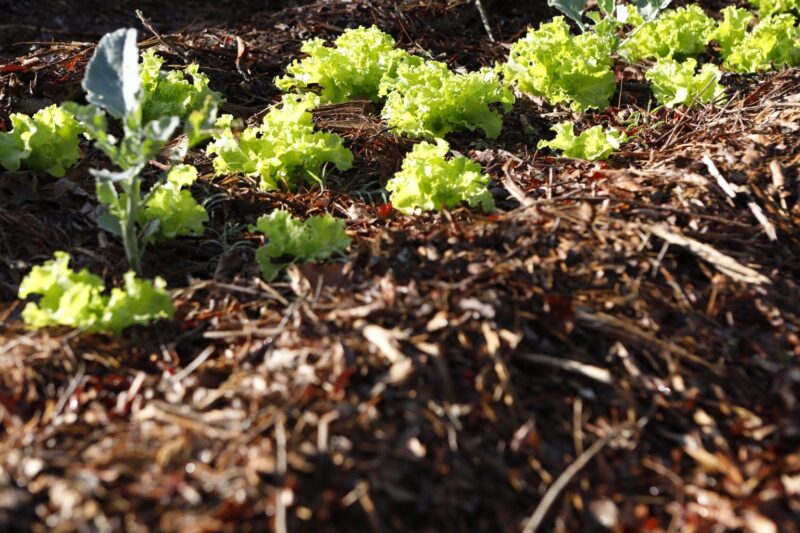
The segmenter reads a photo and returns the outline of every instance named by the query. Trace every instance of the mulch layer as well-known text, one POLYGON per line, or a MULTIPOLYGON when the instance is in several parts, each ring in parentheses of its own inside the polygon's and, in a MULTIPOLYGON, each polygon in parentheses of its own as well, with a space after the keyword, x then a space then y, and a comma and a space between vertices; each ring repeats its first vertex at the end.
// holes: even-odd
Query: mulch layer
MULTIPOLYGON (((26 331, 16 290, 27 271, 61 249, 109 283, 118 283, 127 267, 121 245, 97 229, 99 210, 88 168, 103 162, 87 144, 83 161, 61 181, 24 171, 0 173, 0 529, 74 531, 340 531, 517 531, 523 528, 562 531, 797 531, 800 514, 800 70, 723 78, 730 99, 723 105, 652 112, 640 65, 619 66, 620 91, 608 111, 579 116, 526 97, 507 115, 501 138, 489 141, 474 135, 451 135, 451 146, 483 164, 499 207, 491 216, 463 209, 411 218, 392 212, 382 188, 413 144, 390 134, 367 102, 325 107, 314 113, 318 127, 342 135, 357 158, 354 170, 330 177, 324 191, 261 192, 251 179, 215 176, 201 150, 189 156, 203 176, 192 192, 206 201, 212 219, 205 235, 148 250, 145 274, 167 278, 177 309, 177 319, 112 337, 61 330, 26 331), (329 211, 344 220, 355 241, 345 260, 292 267, 279 283, 263 283, 252 256, 261 239, 246 226, 277 207, 304 217, 329 211), (633 139, 606 164, 554 158, 534 148, 561 119, 628 129, 633 139)), ((133 11, 138 8, 158 35, 142 29, 142 47, 156 46, 174 67, 197 61, 228 100, 224 111, 255 121, 277 97, 273 81, 309 37, 332 38, 345 28, 375 23, 408 48, 468 69, 498 61, 525 29, 553 15, 539 2, 485 2, 497 42, 490 41, 472 2, 340 0, 305 2, 133 2, 17 1, 0 3, 0 118, 81 96, 80 81, 98 36, 119 26, 140 24, 133 11)))

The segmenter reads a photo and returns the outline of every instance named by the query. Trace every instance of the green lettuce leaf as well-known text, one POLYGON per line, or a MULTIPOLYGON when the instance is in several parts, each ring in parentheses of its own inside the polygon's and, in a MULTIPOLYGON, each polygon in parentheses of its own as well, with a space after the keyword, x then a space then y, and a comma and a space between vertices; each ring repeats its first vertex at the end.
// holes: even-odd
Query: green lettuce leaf
POLYGON ((165 117, 176 116, 185 121, 192 112, 201 109, 209 98, 218 105, 224 100, 221 94, 210 89, 208 76, 200 72, 198 64, 191 64, 183 71, 174 70, 165 72, 161 70, 164 60, 151 49, 141 55, 140 74, 142 82, 143 97, 142 104, 142 116, 145 123, 165 117))
POLYGON ((166 283, 163 279, 157 278, 153 281, 138 279, 132 271, 124 275, 124 289, 118 288, 113 288, 108 299, 103 316, 103 330, 118 334, 128 327, 134 325, 145 325, 156 320, 173 318, 174 309, 170 295, 165 289, 166 283))
POLYGON ((590 30, 578 36, 571 35, 567 24, 562 17, 555 17, 552 22, 543 24, 536 30, 531 29, 526 36, 512 45, 507 62, 498 67, 508 81, 515 84, 520 91, 546 98, 552 105, 567 104, 575 111, 585 111, 592 108, 603 109, 607 107, 616 89, 616 80, 612 69, 613 65, 612 55, 616 42, 610 32, 597 33, 590 30))
POLYGON ((752 13, 746 9, 740 8, 733 6, 729 6, 720 11, 723 16, 723 18, 711 35, 711 39, 717 41, 720 45, 723 58, 730 56, 732 49, 744 40, 747 35, 748 27, 750 23, 754 18, 752 13))
POLYGON ((104 286, 101 279, 85 270, 76 273, 68 267, 70 258, 67 253, 59 251, 55 253, 54 259, 39 266, 34 266, 29 274, 22 280, 18 295, 21 300, 31 295, 41 295, 39 304, 29 302, 24 309, 22 315, 26 324, 33 329, 56 325, 60 325, 89 330, 93 330, 100 326, 106 302, 102 293, 104 286))
POLYGON ((434 138, 443 136, 453 131, 481 129, 488 138, 496 138, 501 131, 502 117, 492 106, 499 105, 506 111, 510 110, 515 100, 513 93, 499 81, 497 74, 493 70, 484 69, 466 74, 460 74, 450 71, 444 63, 433 61, 420 61, 400 63, 394 77, 385 77, 378 93, 387 97, 383 112, 383 116, 394 131, 415 137, 434 138))
POLYGON ((16 113, 11 115, 12 130, 8 132, 0 132, 0 165, 9 170, 17 170, 21 168, 45 172, 56 177, 63 177, 67 170, 77 162, 80 156, 79 139, 82 129, 73 114, 55 105, 53 105, 39 111, 32 116, 16 113))
POLYGON ((84 269, 76 272, 69 268, 70 257, 66 252, 57 251, 53 259, 31 269, 30 273, 22 280, 18 295, 21 300, 33 295, 41 296, 38 303, 29 302, 24 309, 22 315, 27 326, 32 329, 55 326, 67 326, 90 332, 110 332, 119 333, 132 324, 146 324, 154 320, 172 318, 174 310, 170 297, 164 288, 166 283, 159 277, 153 282, 136 278, 133 272, 125 274, 125 289, 112 289, 110 297, 104 294, 105 288, 102 279, 84 269))
POLYGON ((393 76, 398 65, 411 58, 408 53, 395 48, 395 40, 390 36, 373 26, 369 28, 361 27, 347 30, 336 39, 333 47, 326 47, 322 39, 314 39, 304 42, 301 50, 309 57, 295 61, 286 68, 287 76, 276 78, 276 87, 285 92, 319 87, 322 103, 338 103, 356 99, 381 100, 378 93, 381 81, 386 76, 393 76))
POLYGON ((251 226, 251 231, 258 231, 266 236, 268 243, 257 250, 256 257, 264 277, 268 281, 272 281, 285 268, 292 263, 308 261, 320 261, 328 258, 335 253, 343 251, 349 247, 351 240, 344 230, 344 221, 336 219, 329 215, 311 217, 304 222, 295 218, 288 212, 279 210, 259 218, 255 227, 251 226))
POLYGON ((472 207, 480 206, 486 213, 494 209, 494 200, 487 187, 490 178, 482 173, 481 166, 466 157, 458 155, 448 160, 449 145, 446 141, 438 139, 435 144, 424 142, 417 144, 403 161, 401 170, 387 183, 386 189, 392 193, 391 200, 393 207, 406 214, 413 214, 425 211, 437 211, 447 208, 452 208, 464 203, 472 207))
POLYGON ((655 21, 645 22, 634 8, 630 6, 628 23, 635 27, 634 32, 619 50, 621 54, 631 60, 668 58, 685 58, 702 54, 705 50, 716 25, 713 19, 707 16, 700 6, 691 3, 691 5, 663 11, 655 21))
POLYGON ((660 60, 650 69, 645 74, 646 79, 651 82, 653 92, 659 103, 668 107, 673 107, 677 105, 686 105, 691 107, 700 103, 720 102, 726 90, 719 83, 721 76, 720 70, 714 64, 704 64, 697 74, 696 72, 697 61, 691 58, 682 63, 672 60, 660 60))
POLYGON ((570 122, 563 122, 553 126, 552 131, 556 133, 556 137, 551 141, 539 141, 538 148, 549 148, 562 151, 564 156, 572 158, 592 161, 606 159, 627 140, 627 135, 611 130, 604 130, 600 125, 589 128, 576 137, 574 130, 574 125, 570 122))
POLYGON ((750 32, 743 35, 741 31, 741 22, 736 26, 735 16, 743 17, 742 12, 727 11, 723 25, 727 22, 734 30, 723 30, 721 25, 718 31, 724 59, 724 66, 732 71, 743 73, 762 72, 783 67, 800 65, 800 29, 794 16, 787 14, 774 15, 762 19, 750 32))
POLYGON ((155 185, 145 205, 143 220, 139 222, 142 227, 148 222, 158 220, 157 228, 150 238, 156 241, 164 241, 173 239, 178 236, 197 235, 202 235, 205 223, 210 219, 205 208, 197 203, 189 191, 182 189, 191 185, 197 178, 197 169, 190 165, 176 165, 169 171, 166 182, 155 185))
POLYGON ((308 94, 301 96, 291 94, 284 96, 281 104, 271 109, 265 116, 261 127, 247 128, 240 132, 233 130, 233 116, 223 115, 217 122, 217 131, 207 149, 207 154, 212 157, 216 175, 239 173, 261 177, 261 189, 294 188, 300 179, 310 183, 321 183, 323 167, 330 163, 342 172, 352 167, 353 154, 344 147, 342 138, 337 135, 315 131, 310 110, 320 102, 316 95, 308 94))
POLYGON ((764 18, 778 14, 795 12, 796 13, 800 13, 800 0, 750 0, 750 4, 758 9, 759 17, 764 18))

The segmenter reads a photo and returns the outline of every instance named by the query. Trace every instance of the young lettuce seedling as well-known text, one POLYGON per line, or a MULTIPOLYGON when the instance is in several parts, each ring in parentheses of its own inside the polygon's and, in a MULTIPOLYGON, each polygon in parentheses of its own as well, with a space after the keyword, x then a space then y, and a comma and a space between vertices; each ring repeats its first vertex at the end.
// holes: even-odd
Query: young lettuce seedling
POLYGON ((67 326, 90 332, 111 332, 118 334, 127 327, 137 324, 147 324, 156 320, 173 318, 174 310, 170 295, 165 289, 166 283, 159 277, 153 281, 137 278, 132 271, 124 275, 124 288, 114 287, 108 293, 102 279, 86 270, 74 271, 69 267, 70 257, 67 252, 57 251, 52 259, 39 266, 34 266, 20 284, 19 299, 25 299, 32 295, 40 297, 38 303, 29 302, 21 313, 28 328, 35 329, 54 326, 67 326))
POLYGON ((718 67, 712 64, 704 64, 697 72, 697 63, 695 59, 690 58, 682 63, 672 60, 662 59, 646 72, 645 77, 651 84, 654 95, 660 104, 670 108, 680 105, 692 107, 698 104, 721 102, 724 97, 725 89, 719 82, 722 75, 718 67))
POLYGON ((490 177, 482 173, 482 167, 477 163, 464 156, 455 154, 451 159, 447 157, 450 147, 446 141, 437 138, 436 144, 423 142, 416 145, 403 161, 402 167, 386 185, 386 189, 392 193, 391 200, 393 207, 404 214, 417 214, 428 211, 439 211, 453 208, 465 203, 471 207, 480 207, 487 213, 493 210, 495 205, 492 195, 488 188, 490 177))
POLYGON ((274 280, 283 269, 294 263, 309 261, 321 261, 336 253, 344 251, 350 246, 351 239, 345 231, 344 221, 334 218, 329 214, 311 217, 303 222, 286 211, 277 210, 259 218, 255 226, 250 226, 250 231, 258 231, 268 238, 268 243, 257 250, 256 257, 264 277, 268 281, 274 280))
POLYGON ((616 36, 591 31, 578 35, 571 34, 569 26, 563 17, 558 17, 533 29, 511 46, 507 63, 498 66, 507 81, 515 84, 521 92, 544 97, 552 104, 567 104, 575 111, 583 112, 592 108, 603 109, 607 107, 616 89, 616 81, 613 69, 612 53, 615 46, 616 36))
MULTIPOLYGON (((141 173, 147 163, 159 153, 179 127, 180 119, 176 116, 162 116, 146 122, 143 118, 143 105, 145 98, 140 73, 138 48, 136 43, 137 33, 135 29, 120 29, 102 37, 88 65, 83 83, 89 105, 81 106, 72 103, 68 108, 74 113, 98 148, 105 153, 120 170, 92 169, 91 173, 97 179, 97 197, 107 210, 98 223, 104 230, 121 237, 128 262, 136 273, 141 274, 141 260, 147 242, 159 233, 160 218, 147 216, 146 211, 151 199, 161 188, 156 186, 147 193, 143 193, 141 173), (123 135, 120 139, 109 131, 108 116, 119 121, 123 135)), ((207 132, 216 119, 216 101, 209 95, 201 109, 190 112, 186 120, 188 142, 172 153, 173 162, 182 159, 190 146, 208 137, 207 132)))
POLYGON ((627 140, 626 134, 610 130, 605 130, 599 125, 590 128, 578 135, 574 134, 574 125, 570 122, 563 122, 553 126, 552 131, 556 133, 556 137, 551 141, 539 141, 538 148, 548 148, 562 151, 565 157, 591 161, 607 159, 627 140))
POLYGON ((750 5, 758 9, 759 18, 765 18, 773 15, 794 12, 800 13, 800 0, 750 0, 750 5))
POLYGON ((797 20, 792 14, 781 14, 763 17, 749 32, 748 28, 754 17, 750 11, 730 6, 721 11, 723 18, 711 37, 719 42, 725 68, 740 73, 762 72, 800 64, 800 29, 797 25, 797 20))
POLYGON ((667 10, 655 21, 647 22, 636 9, 630 11, 627 24, 635 28, 619 49, 621 55, 632 61, 638 61, 644 59, 681 59, 700 55, 705 51, 716 25, 715 21, 706 15, 702 8, 695 3, 672 10, 667 10))
POLYGON ((63 177, 67 169, 73 166, 80 158, 79 143, 81 127, 72 114, 54 104, 30 116, 19 113, 11 114, 10 118, 13 128, 8 132, 0 132, 0 166, 13 171, 23 168, 45 172, 55 177, 63 177))

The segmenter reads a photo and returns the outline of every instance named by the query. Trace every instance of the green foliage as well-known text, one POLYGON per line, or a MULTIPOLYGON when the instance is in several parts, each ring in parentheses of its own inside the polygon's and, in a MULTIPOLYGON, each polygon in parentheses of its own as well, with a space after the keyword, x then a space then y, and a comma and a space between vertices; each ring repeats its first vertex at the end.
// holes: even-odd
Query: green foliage
POLYGON ((797 26, 795 17, 788 14, 775 15, 764 18, 748 33, 744 33, 744 15, 741 11, 723 10, 725 18, 716 32, 722 49, 725 67, 733 71, 743 73, 762 72, 783 67, 800 65, 800 30, 797 26))
POLYGON ((751 12, 746 9, 740 8, 733 6, 728 6, 721 11, 723 18, 718 24, 711 36, 711 40, 716 40, 720 45, 721 51, 724 58, 730 56, 732 49, 740 43, 746 38, 749 24, 754 18, 751 12))
POLYGON ((360 98, 377 101, 381 98, 378 93, 381 81, 386 76, 393 76, 399 64, 411 57, 407 52, 395 48, 395 40, 390 36, 373 26, 369 28, 348 29, 335 40, 335 47, 326 47, 322 39, 314 39, 304 42, 301 50, 309 56, 294 62, 286 68, 287 75, 276 79, 275 84, 284 92, 315 87, 319 87, 322 103, 337 103, 360 98))
POLYGON ((497 74, 493 70, 484 69, 466 74, 451 72, 443 62, 421 60, 417 62, 405 62, 399 65, 394 77, 385 77, 380 87, 379 95, 388 97, 382 113, 390 127, 397 132, 411 136, 429 138, 442 137, 453 131, 481 129, 488 138, 497 138, 502 128, 502 116, 491 107, 498 103, 505 111, 509 111, 515 100, 513 93, 499 81, 497 74))
POLYGON ((268 237, 268 243, 257 250, 256 257, 264 277, 268 281, 272 281, 285 268, 292 263, 308 261, 321 261, 336 253, 346 250, 352 241, 344 229, 344 222, 329 215, 311 217, 304 222, 295 218, 288 212, 279 210, 259 218, 255 227, 250 226, 251 231, 258 231, 268 237))
POLYGON ((90 330, 96 327, 102 321, 106 302, 102 294, 104 287, 101 279, 85 270, 75 272, 68 268, 70 257, 66 252, 56 252, 54 259, 32 269, 30 273, 22 280, 18 295, 21 300, 33 294, 42 296, 38 305, 32 302, 27 304, 23 311, 23 319, 28 326, 35 329, 52 325, 63 325, 90 330))
POLYGON ((646 19, 635 7, 629 7, 626 24, 633 28, 621 46, 620 51, 623 56, 633 60, 666 58, 695 56, 703 52, 708 42, 710 33, 715 26, 714 20, 707 16, 700 6, 695 3, 684 7, 663 11, 656 19, 646 19))
POLYGON ((151 237, 157 241, 167 241, 179 236, 200 235, 204 232, 204 226, 209 218, 205 208, 197 203, 189 191, 184 189, 196 181, 197 177, 197 169, 190 165, 176 165, 169 172, 165 182, 156 184, 151 190, 143 211, 143 216, 140 223, 143 227, 152 221, 159 221, 156 230, 151 237))
MULTIPOLYGON (((585 15, 597 24, 599 17, 592 17, 595 13, 586 14, 586 0, 548 0, 548 5, 556 8, 575 22, 582 31, 586 31, 587 27, 584 19, 585 15)), ((662 10, 666 9, 672 0, 633 0, 633 8, 637 10, 646 21, 654 20, 662 10)), ((630 7, 625 5, 617 6, 615 0, 597 0, 598 7, 607 20, 617 18, 620 22, 624 22, 625 15, 630 7), (625 8, 620 11, 620 7, 625 8)))
POLYGON ((800 0, 750 0, 750 4, 758 9, 759 15, 762 18, 768 17, 777 14, 795 12, 800 12, 800 0))
POLYGON ((21 168, 45 172, 56 177, 63 177, 67 169, 74 165, 79 158, 79 136, 82 130, 72 113, 54 105, 39 111, 32 116, 16 113, 10 116, 12 127, 11 132, 0 132, 0 165, 9 170, 17 170, 21 168))
POLYGON ((585 11, 586 4, 585 0, 548 0, 548 5, 556 8, 576 23, 583 32, 585 28, 583 18, 585 11))
POLYGON ((604 130, 600 125, 589 128, 576 137, 574 130, 574 125, 570 122, 563 122, 553 126, 552 131, 556 133, 556 137, 551 141, 539 141, 538 148, 549 148, 563 151, 564 156, 572 158, 592 161, 606 159, 627 140, 627 135, 611 130, 604 130))
POLYGON ((690 107, 700 103, 707 103, 719 101, 725 93, 724 89, 719 83, 721 76, 720 70, 714 64, 704 64, 698 74, 696 72, 697 61, 691 58, 682 63, 672 60, 660 60, 650 69, 645 74, 646 79, 651 82, 653 92, 659 103, 668 107, 673 107, 677 105, 686 105, 690 107))
POLYGON ((673 0, 633 0, 633 5, 646 21, 655 20, 663 10, 665 10, 673 0))
POLYGON ((577 36, 571 35, 567 24, 562 17, 555 17, 552 22, 542 24, 538 29, 529 31, 527 35, 512 45, 507 63, 500 67, 507 80, 516 84, 520 91, 544 97, 552 104, 566 103, 575 111, 585 111, 591 108, 605 109, 617 86, 612 68, 613 63, 611 54, 617 44, 610 32, 587 32, 577 36))
POLYGON ((69 268, 70 256, 65 252, 56 252, 53 259, 33 268, 23 280, 19 289, 19 298, 24 299, 31 295, 41 295, 39 303, 29 302, 23 310, 23 318, 28 327, 35 329, 52 326, 67 326, 91 332, 112 332, 117 333, 134 324, 147 324, 155 320, 171 318, 175 312, 169 295, 164 288, 166 283, 159 277, 153 282, 136 278, 133 272, 125 273, 125 289, 113 288, 109 295, 104 294, 105 286, 100 278, 84 269, 76 272, 69 268))
POLYGON ((142 121, 147 122, 167 116, 176 116, 183 120, 187 119, 191 112, 202 108, 208 98, 218 105, 223 101, 222 95, 210 89, 208 76, 199 72, 198 64, 191 64, 183 71, 174 70, 167 72, 160 71, 165 60, 155 54, 154 50, 149 50, 141 55, 140 73, 142 82, 142 121), (187 79, 187 75, 191 78, 191 82, 187 79))
MULTIPOLYGON (((156 183, 145 196, 135 203, 140 204, 135 214, 136 225, 139 229, 139 237, 143 245, 153 242, 164 242, 180 236, 199 235, 204 232, 204 226, 209 217, 204 207, 198 204, 189 191, 183 188, 189 186, 197 179, 197 171, 192 165, 175 165, 168 173, 165 181, 156 183)), ((126 211, 131 203, 130 193, 125 191, 118 192, 109 181, 98 183, 97 197, 107 210, 101 221, 103 228, 118 236, 122 230, 119 221, 126 217, 126 211)))
POLYGON ((176 165, 168 172, 166 181, 155 184, 146 198, 139 222, 141 227, 145 227, 157 220, 154 231, 147 238, 156 241, 165 241, 186 235, 202 235, 208 218, 208 214, 203 206, 198 204, 190 192, 182 187, 188 187, 197 180, 197 169, 190 165, 176 165))
POLYGON ((635 9, 631 9, 628 23, 636 28, 630 37, 620 48, 621 54, 632 60, 668 58, 684 58, 698 55, 704 52, 716 25, 696 3, 688 6, 664 11, 659 18, 647 23, 635 9))
POLYGON ((435 144, 424 142, 417 144, 404 159, 401 170, 389 181, 386 187, 392 194, 391 201, 394 208, 406 214, 413 214, 425 211, 437 211, 466 203, 471 207, 481 206, 484 211, 488 212, 494 209, 494 200, 487 188, 489 177, 483 174, 480 165, 463 156, 457 155, 448 160, 449 145, 446 141, 438 139, 435 144))
POLYGON ((134 324, 145 325, 155 320, 172 318, 174 314, 174 308, 169 293, 165 290, 166 282, 158 277, 153 281, 136 278, 135 272, 129 271, 124 276, 124 289, 112 288, 104 314, 102 331, 110 330, 117 334, 126 328, 134 324))
POLYGON ((140 116, 141 98, 141 80, 139 74, 139 56, 137 44, 137 30, 121 28, 102 37, 87 66, 82 85, 86 92, 87 101, 92 105, 98 107, 117 119, 140 116))
POLYGON ((293 188, 299 179, 312 183, 321 183, 323 166, 331 162, 341 171, 351 168, 353 157, 351 152, 344 147, 342 138, 334 134, 315 131, 311 109, 318 104, 319 98, 312 94, 300 96, 292 94, 284 96, 281 104, 271 109, 265 116, 261 126, 237 132, 233 128, 233 117, 229 115, 222 116, 217 122, 218 131, 207 148, 208 156, 214 156, 213 163, 216 174, 222 175, 240 172, 247 175, 260 177, 262 189, 269 190, 281 187, 288 189, 293 188))
MULTIPOLYGON (((207 89, 207 79, 190 68, 195 85, 188 84, 181 73, 161 75, 160 60, 153 55, 145 54, 145 72, 140 74, 135 29, 121 29, 103 36, 88 66, 83 83, 90 106, 70 104, 69 108, 82 124, 87 134, 120 170, 91 169, 97 181, 97 197, 107 210, 100 220, 101 227, 122 239, 128 261, 137 274, 141 272, 141 259, 148 242, 201 231, 207 217, 188 192, 181 190, 181 184, 169 181, 155 185, 146 195, 143 191, 140 173, 151 159, 157 157, 178 127, 181 119, 176 115, 155 116, 148 121, 146 106, 149 101, 152 112, 170 109, 186 119, 187 141, 171 153, 172 163, 182 159, 190 147, 209 136, 210 122, 216 119, 216 94, 207 89), (124 137, 118 138, 109 131, 108 115, 119 120, 124 137)), ((186 169, 182 167, 178 172, 185 174, 186 169)))

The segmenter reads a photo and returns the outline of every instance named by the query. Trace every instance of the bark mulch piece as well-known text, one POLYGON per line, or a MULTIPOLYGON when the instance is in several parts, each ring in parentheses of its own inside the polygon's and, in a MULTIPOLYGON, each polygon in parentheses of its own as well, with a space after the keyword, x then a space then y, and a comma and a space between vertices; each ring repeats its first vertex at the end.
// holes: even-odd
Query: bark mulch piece
MULTIPOLYGON (((518 101, 497 141, 452 135, 452 147, 480 162, 490 175, 499 210, 491 216, 459 209, 439 215, 401 216, 386 206, 382 188, 413 143, 393 137, 366 101, 316 110, 317 126, 343 135, 356 156, 355 170, 330 177, 324 191, 261 192, 251 179, 215 177, 201 151, 190 156, 202 173, 196 196, 212 197, 207 235, 151 249, 145 261, 146 274, 166 277, 178 310, 176 320, 111 337, 58 330, 27 332, 18 317, 23 305, 14 296, 23 274, 60 248, 110 283, 118 283, 126 268, 122 248, 96 228, 98 210, 87 168, 102 163, 88 146, 85 160, 62 181, 20 172, 0 175, 0 399, 0 524, 3 529, 218 531, 263 530, 520 530, 526 527, 563 531, 796 531, 800 522, 800 155, 800 70, 753 76, 726 76, 729 102, 706 108, 646 111, 648 93, 629 71, 616 107, 583 117, 580 126, 625 127, 634 138, 606 164, 555 158, 534 148, 553 123, 575 117, 529 98, 518 101), (282 282, 263 283, 252 256, 261 239, 246 226, 278 206, 305 217, 329 211, 345 219, 354 243, 345 260, 291 267, 282 282)), ((425 49, 456 66, 475 67, 503 58, 504 45, 490 43, 470 2, 352 0, 245 9, 218 20, 210 3, 126 5, 97 12, 111 27, 87 29, 84 10, 61 27, 79 41, 2 50, 24 69, 0 74, 0 115, 80 96, 79 83, 94 40, 140 7, 163 35, 143 37, 173 62, 198 61, 229 99, 227 112, 255 121, 276 98, 272 82, 309 36, 334 37, 341 29, 374 22, 411 50, 425 49)), ((500 40, 507 42, 550 14, 537 3, 487 3, 500 40)), ((24 4, 13 2, 20 25, 30 24, 24 4)), ((56 37, 36 24, 40 40, 56 37)))

